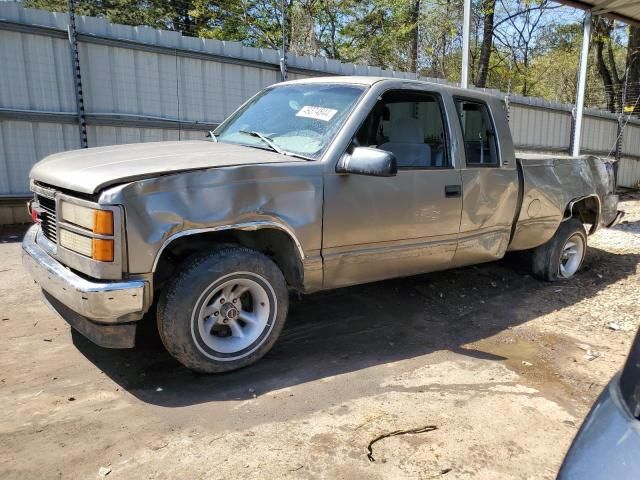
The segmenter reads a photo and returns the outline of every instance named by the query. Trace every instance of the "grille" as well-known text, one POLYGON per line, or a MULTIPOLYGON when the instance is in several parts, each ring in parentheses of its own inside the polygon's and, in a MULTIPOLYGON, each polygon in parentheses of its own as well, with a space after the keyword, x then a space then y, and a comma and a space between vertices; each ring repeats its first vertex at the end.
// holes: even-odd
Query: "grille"
POLYGON ((37 199, 42 211, 40 216, 42 232, 47 239, 54 243, 57 243, 57 224, 55 200, 40 195, 36 195, 37 199))

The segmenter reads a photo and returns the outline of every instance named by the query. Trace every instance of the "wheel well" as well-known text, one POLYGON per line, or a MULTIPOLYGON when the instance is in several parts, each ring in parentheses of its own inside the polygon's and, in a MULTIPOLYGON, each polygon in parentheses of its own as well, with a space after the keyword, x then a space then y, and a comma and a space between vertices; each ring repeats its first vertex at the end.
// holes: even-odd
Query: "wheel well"
POLYGON ((565 213, 565 219, 570 218, 575 218, 581 221, 585 225, 590 225, 589 234, 591 234, 595 232, 598 226, 600 213, 600 199, 596 196, 589 196, 573 201, 569 204, 565 213))
POLYGON ((274 228, 263 228, 250 231, 238 230, 228 230, 212 232, 207 232, 182 236, 173 241, 162 251, 154 273, 154 290, 160 289, 166 281, 186 258, 196 253, 209 251, 222 246, 239 245, 256 250, 270 257, 281 270, 289 286, 302 291, 304 274, 302 262, 297 246, 292 238, 284 231, 274 228))

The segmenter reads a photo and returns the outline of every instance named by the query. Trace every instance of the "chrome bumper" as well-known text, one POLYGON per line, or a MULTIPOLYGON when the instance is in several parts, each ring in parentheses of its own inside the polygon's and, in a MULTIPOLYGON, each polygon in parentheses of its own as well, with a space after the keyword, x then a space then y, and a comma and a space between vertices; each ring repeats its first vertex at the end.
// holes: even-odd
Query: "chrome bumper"
POLYGON ((44 291, 69 309, 91 321, 104 324, 113 324, 129 322, 139 320, 145 312, 145 289, 148 283, 140 280, 118 281, 90 281, 74 273, 48 255, 36 242, 36 236, 40 227, 35 225, 28 230, 24 238, 22 245, 23 250, 22 261, 25 268, 44 291))

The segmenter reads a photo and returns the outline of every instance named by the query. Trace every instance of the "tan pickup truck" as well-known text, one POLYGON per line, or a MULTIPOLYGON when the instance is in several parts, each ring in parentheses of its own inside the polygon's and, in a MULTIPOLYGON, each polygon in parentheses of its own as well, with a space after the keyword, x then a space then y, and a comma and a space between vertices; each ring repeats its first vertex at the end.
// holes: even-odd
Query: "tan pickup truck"
POLYGON ((285 324, 290 291, 311 292, 501 259, 508 250, 532 250, 532 272, 543 281, 571 278, 580 268, 587 250, 587 236, 600 227, 613 225, 619 218, 612 164, 591 156, 577 158, 515 154, 502 100, 472 91, 416 81, 366 77, 333 77, 280 83, 253 96, 203 141, 149 143, 95 148, 54 154, 39 162, 31 172, 33 226, 23 241, 23 263, 43 290, 46 301, 74 328, 99 345, 115 348, 133 347, 139 320, 154 318, 166 349, 184 365, 202 372, 224 372, 255 362, 271 348, 285 324))

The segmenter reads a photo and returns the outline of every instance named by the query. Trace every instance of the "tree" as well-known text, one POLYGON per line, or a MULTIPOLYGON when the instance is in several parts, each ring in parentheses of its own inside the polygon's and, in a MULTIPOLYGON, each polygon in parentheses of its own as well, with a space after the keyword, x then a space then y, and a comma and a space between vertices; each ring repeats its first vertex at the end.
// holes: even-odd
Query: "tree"
POLYGON ((462 44, 461 40, 462 22, 462 0, 433 0, 427 1, 423 0, 421 15, 419 20, 421 60, 419 70, 422 75, 455 81, 459 80, 462 44))
POLYGON ((613 113, 618 109, 617 92, 619 87, 620 79, 615 61, 613 61, 611 36, 613 30, 614 24, 613 20, 608 19, 601 17, 594 17, 592 21, 593 25, 593 33, 592 40, 597 68, 603 84, 607 98, 607 109, 613 113), (605 50, 607 55, 605 59, 605 50))
POLYGON ((419 31, 418 26, 418 22, 420 14, 420 0, 411 0, 411 3, 408 15, 409 30, 408 34, 410 42, 409 65, 409 71, 417 73, 418 57, 419 31))
POLYGON ((483 0, 482 5, 482 16, 483 30, 480 54, 478 65, 478 71, 475 85, 482 88, 486 87, 491 56, 493 46, 495 9, 496 5, 496 0, 483 0))
MULTIPOLYGON (((298 55, 319 55, 349 63, 357 63, 417 73, 424 76, 443 78, 455 82, 459 80, 462 51, 462 0, 217 0, 75 0, 77 14, 107 17, 111 22, 181 31, 185 35, 241 42, 247 46, 281 49, 284 27, 287 50, 298 55)), ((554 11, 560 7, 547 0, 473 0, 470 69, 475 85, 570 102, 575 101, 575 87, 581 37, 577 14, 562 6, 565 19, 559 22, 554 11)), ((624 28, 616 21, 595 17, 593 27, 592 61, 589 66, 587 104, 615 111, 630 105, 640 105, 640 27, 624 28), (623 106, 624 91, 628 95, 623 106)), ((67 0, 24 0, 24 6, 66 12, 67 0)))
POLYGON ((635 115, 640 116, 640 27, 636 26, 629 26, 626 61, 626 78, 631 88, 627 90, 627 94, 626 103, 632 107, 632 111, 635 115))
POLYGON ((547 21, 547 12, 560 7, 550 5, 549 0, 540 0, 536 2, 519 0, 507 6, 504 0, 499 0, 506 13, 506 17, 494 25, 494 38, 509 52, 512 64, 516 74, 521 95, 529 95, 531 89, 534 84, 529 71, 532 61, 541 53, 538 40, 542 31, 542 27, 547 21), (498 28, 502 23, 504 27, 498 28))
POLYGON ((640 28, 634 27, 624 28, 624 34, 619 33, 620 28, 616 21, 601 17, 594 17, 593 22, 593 39, 594 55, 598 73, 602 83, 601 87, 606 100, 606 109, 612 112, 624 112, 624 107, 631 106, 631 112, 639 111, 634 109, 640 102, 640 28), (627 37, 626 48, 622 42, 625 36, 627 37))

